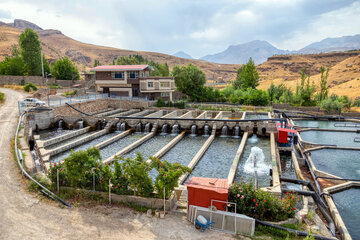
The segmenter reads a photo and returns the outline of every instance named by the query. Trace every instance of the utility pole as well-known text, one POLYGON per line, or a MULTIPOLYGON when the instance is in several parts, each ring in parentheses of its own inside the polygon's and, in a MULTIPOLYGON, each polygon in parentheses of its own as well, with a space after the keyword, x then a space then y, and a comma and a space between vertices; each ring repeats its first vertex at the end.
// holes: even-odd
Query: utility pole
POLYGON ((43 58, 43 52, 41 52, 41 60, 42 74, 43 79, 44 77, 44 71, 43 58))

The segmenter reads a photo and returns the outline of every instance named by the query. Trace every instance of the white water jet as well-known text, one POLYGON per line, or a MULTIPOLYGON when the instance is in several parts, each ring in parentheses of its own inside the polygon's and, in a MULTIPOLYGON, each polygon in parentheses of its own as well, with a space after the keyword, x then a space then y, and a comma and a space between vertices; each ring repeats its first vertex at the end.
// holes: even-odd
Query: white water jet
POLYGON ((251 148, 251 152, 244 166, 244 172, 248 174, 254 175, 256 171, 258 176, 264 175, 268 175, 269 173, 270 166, 269 165, 265 163, 265 156, 262 149, 256 146, 251 148))
POLYGON ((252 134, 254 135, 248 139, 249 143, 256 143, 260 140, 259 139, 256 134, 252 134))

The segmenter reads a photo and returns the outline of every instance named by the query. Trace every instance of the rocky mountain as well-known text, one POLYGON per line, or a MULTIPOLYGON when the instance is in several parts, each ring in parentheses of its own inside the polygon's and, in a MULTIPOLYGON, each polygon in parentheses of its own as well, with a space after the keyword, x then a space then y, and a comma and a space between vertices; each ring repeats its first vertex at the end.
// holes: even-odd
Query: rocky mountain
POLYGON ((324 39, 321 41, 313 43, 299 50, 298 53, 306 53, 304 54, 315 53, 327 52, 338 51, 345 51, 349 50, 360 49, 360 34, 356 34, 358 35, 349 36, 345 36, 336 38, 328 38, 324 39))
POLYGON ((37 25, 28 21, 19 19, 15 19, 13 23, 5 23, 0 21, 0 26, 5 25, 11 27, 17 28, 20 29, 24 29, 28 28, 32 29, 36 31, 43 30, 42 28, 41 28, 37 25))
POLYGON ((193 57, 186 53, 182 51, 180 51, 171 55, 176 57, 188 59, 193 59, 193 57))
POLYGON ((255 40, 247 43, 236 45, 232 45, 228 47, 225 51, 215 54, 202 57, 201 59, 212 62, 222 63, 227 64, 225 63, 243 64, 247 62, 251 57, 257 65, 266 61, 268 57, 279 54, 285 54, 289 52, 282 50, 275 47, 266 41, 255 40))

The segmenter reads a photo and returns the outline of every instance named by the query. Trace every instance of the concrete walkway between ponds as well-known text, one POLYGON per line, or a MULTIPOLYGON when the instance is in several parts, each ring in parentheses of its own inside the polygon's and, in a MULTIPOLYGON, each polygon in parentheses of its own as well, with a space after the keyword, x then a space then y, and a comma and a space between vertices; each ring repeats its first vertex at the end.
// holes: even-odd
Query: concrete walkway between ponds
POLYGON ((100 143, 94 146, 97 147, 95 148, 101 149, 121 139, 127 136, 134 131, 132 130, 134 129, 131 129, 127 130, 118 134, 115 136, 100 143))
POLYGON ((115 157, 119 157, 131 151, 140 145, 144 143, 156 135, 157 131, 157 125, 154 125, 152 131, 140 139, 135 142, 124 148, 120 151, 103 161, 104 164, 111 164, 114 160, 115 157))
POLYGON ((69 132, 71 133, 66 134, 53 138, 44 141, 40 140, 40 136, 39 135, 35 135, 34 139, 36 140, 36 144, 41 148, 42 147, 46 147, 69 139, 80 135, 90 131, 90 127, 86 127, 75 131, 69 132))
MULTIPOLYGON (((197 164, 203 156, 211 144, 214 140, 216 135, 216 124, 214 124, 213 128, 212 133, 200 149, 188 165, 188 167, 192 170, 194 169, 197 164)), ((185 181, 189 174, 189 173, 183 175, 179 178, 178 183, 180 185, 185 181)))
MULTIPOLYGON (((185 136, 186 132, 186 130, 184 130, 173 139, 166 145, 156 153, 153 156, 153 157, 160 158, 163 156, 170 150, 185 136)), ((151 160, 148 160, 148 162, 151 162, 151 160)))
POLYGON ((243 136, 240 144, 235 156, 231 167, 228 176, 228 182, 229 186, 232 184, 235 178, 236 173, 238 165, 239 162, 244 151, 245 147, 248 137, 248 132, 245 132, 243 136))
POLYGON ((41 149, 40 150, 42 156, 44 157, 48 156, 50 157, 80 145, 90 141, 94 139, 102 136, 106 134, 107 134, 108 129, 103 129, 103 130, 96 132, 88 136, 86 136, 78 140, 74 141, 62 146, 60 146, 54 149, 49 150, 41 149))
POLYGON ((114 117, 127 116, 135 113, 140 112, 140 109, 133 109, 123 112, 118 113, 106 116, 109 117, 114 117))

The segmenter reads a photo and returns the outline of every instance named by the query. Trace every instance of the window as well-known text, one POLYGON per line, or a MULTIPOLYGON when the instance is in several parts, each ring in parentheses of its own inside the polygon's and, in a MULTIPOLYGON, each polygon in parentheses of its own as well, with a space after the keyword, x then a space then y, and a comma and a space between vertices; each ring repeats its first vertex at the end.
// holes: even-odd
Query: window
POLYGON ((114 77, 114 79, 123 79, 123 72, 115 72, 114 77))
POLYGON ((128 72, 128 78, 129 78, 133 79, 138 77, 138 72, 132 71, 130 72, 128 72))
POLYGON ((170 83, 168 82, 160 82, 160 87, 163 88, 169 88, 170 87, 170 83))
POLYGON ((142 70, 140 73, 140 77, 143 78, 144 76, 144 72, 142 70))
POLYGON ((149 82, 147 83, 148 85, 147 84, 148 88, 153 88, 154 86, 153 87, 153 82, 149 82))
POLYGON ((161 95, 161 97, 169 97, 170 95, 170 93, 168 92, 162 92, 161 95))

